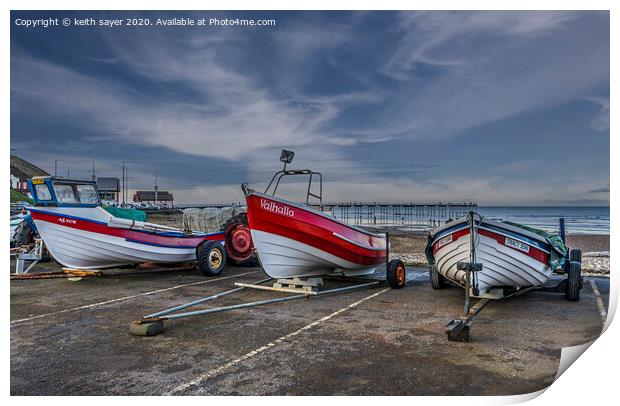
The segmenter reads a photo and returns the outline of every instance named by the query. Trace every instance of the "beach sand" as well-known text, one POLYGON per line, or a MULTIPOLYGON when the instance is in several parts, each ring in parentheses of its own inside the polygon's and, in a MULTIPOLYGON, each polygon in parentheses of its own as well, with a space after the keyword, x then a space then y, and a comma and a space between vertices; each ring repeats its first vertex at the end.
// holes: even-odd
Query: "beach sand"
MULTIPOLYGON (((600 273, 609 273, 609 255, 610 239, 609 235, 596 235, 575 234, 566 236, 569 247, 581 249, 583 254, 582 269, 585 272, 600 273)), ((427 234, 424 232, 390 232, 390 239, 392 250, 392 257, 400 257, 406 264, 415 265, 428 265, 424 254, 424 250, 427 242, 427 234)), ((182 228, 182 211, 171 213, 149 213, 147 221, 168 226, 182 228)))

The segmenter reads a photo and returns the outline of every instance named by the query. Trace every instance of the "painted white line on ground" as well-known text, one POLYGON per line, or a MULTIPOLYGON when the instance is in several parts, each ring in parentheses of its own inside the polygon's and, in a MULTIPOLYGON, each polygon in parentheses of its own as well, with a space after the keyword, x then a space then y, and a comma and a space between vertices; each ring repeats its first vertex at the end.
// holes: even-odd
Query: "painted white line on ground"
POLYGON ((596 283, 593 279, 589 279, 590 284, 594 293, 595 294, 598 307, 602 319, 602 323, 604 327, 606 321, 607 315, 602 298, 598 289, 596 283))
POLYGON ((43 314, 15 320, 11 321, 11 326, 18 323, 55 315, 75 311, 96 307, 144 296, 156 294, 189 286, 199 285, 242 276, 254 273, 258 271, 248 272, 224 277, 216 278, 190 283, 175 286, 142 293, 118 298, 114 299, 90 304, 43 314))
POLYGON ((177 386, 164 395, 173 395, 199 384, 205 380, 217 375, 223 371, 263 352, 293 337, 343 313, 348 310, 353 308, 392 289, 387 288, 370 295, 339 310, 313 322, 293 332, 283 336, 261 347, 247 353, 242 356, 227 363, 211 370, 184 384, 177 386))

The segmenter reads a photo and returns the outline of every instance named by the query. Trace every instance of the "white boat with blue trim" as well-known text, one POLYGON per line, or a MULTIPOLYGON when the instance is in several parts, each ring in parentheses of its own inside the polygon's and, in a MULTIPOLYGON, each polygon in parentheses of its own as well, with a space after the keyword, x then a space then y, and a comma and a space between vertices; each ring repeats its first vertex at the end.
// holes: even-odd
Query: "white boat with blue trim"
POLYGON ((28 207, 38 231, 50 254, 56 261, 65 267, 79 269, 97 269, 149 262, 160 263, 171 263, 195 261, 197 246, 206 241, 216 241, 224 244, 225 232, 211 233, 189 232, 166 226, 116 217, 105 210, 101 205, 95 182, 49 177, 36 177, 28 181, 35 203, 34 207, 28 207))
POLYGON ((486 219, 474 212, 469 215, 448 223, 432 231, 426 249, 426 255, 431 267, 431 277, 440 278, 439 283, 445 278, 462 287, 466 287, 467 268, 458 264, 477 263, 481 264, 481 269, 471 272, 470 282, 471 296, 491 298, 501 296, 500 291, 506 288, 519 288, 543 285, 550 277, 553 271, 563 263, 567 251, 559 237, 553 237, 542 232, 515 224, 486 219), (439 273, 434 277, 433 272, 439 273))

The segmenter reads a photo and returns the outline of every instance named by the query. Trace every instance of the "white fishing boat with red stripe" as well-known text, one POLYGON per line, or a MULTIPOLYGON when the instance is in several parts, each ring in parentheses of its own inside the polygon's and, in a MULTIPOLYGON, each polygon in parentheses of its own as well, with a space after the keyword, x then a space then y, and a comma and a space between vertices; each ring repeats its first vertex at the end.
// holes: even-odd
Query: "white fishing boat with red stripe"
POLYGON ((311 206, 310 199, 315 199, 316 207, 320 208, 322 200, 322 177, 320 173, 308 169, 300 170, 286 169, 286 164, 292 160, 292 151, 283 151, 282 161, 285 162, 284 169, 275 174, 264 193, 249 189, 246 184, 242 186, 246 198, 249 226, 251 230, 253 242, 263 269, 272 278, 290 279, 324 275, 336 272, 350 277, 368 275, 374 273, 376 267, 386 263, 386 235, 370 232, 341 222, 311 206), (305 204, 295 203, 274 196, 282 177, 301 175, 309 177, 305 204), (319 178, 319 190, 313 190, 313 179, 319 178))
POLYGON ((28 208, 40 235, 51 256, 62 265, 69 268, 84 269, 96 269, 148 262, 159 263, 176 263, 196 260, 196 248, 205 241, 216 241, 223 244, 225 239, 224 232, 211 234, 195 232, 187 232, 174 228, 150 223, 115 217, 101 206, 95 182, 82 181, 48 177, 35 177, 28 182, 36 205, 28 208))
MULTIPOLYGON (((479 264, 481 268, 471 272, 470 282, 471 296, 480 297, 498 297, 504 288, 517 288, 541 286, 549 279, 554 269, 562 263, 565 252, 543 234, 519 225, 486 219, 475 213, 448 223, 430 232, 426 253, 431 265, 431 278, 445 278, 463 287, 467 285, 467 267, 462 264, 479 264)), ((434 283, 441 282, 435 279, 434 283)))

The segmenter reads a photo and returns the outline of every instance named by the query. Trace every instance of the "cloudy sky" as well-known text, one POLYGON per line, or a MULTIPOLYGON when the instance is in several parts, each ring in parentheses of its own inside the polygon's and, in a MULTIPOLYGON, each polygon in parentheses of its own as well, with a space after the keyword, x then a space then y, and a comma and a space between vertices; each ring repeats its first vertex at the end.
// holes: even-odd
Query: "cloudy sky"
POLYGON ((161 189, 173 191, 178 202, 228 202, 241 200, 240 183, 247 182, 259 189, 279 166, 279 150, 284 147, 296 151, 294 167, 310 167, 323 172, 326 201, 473 201, 483 204, 572 205, 609 204, 609 13, 603 12, 296 12, 224 13, 12 12, 11 18, 77 17, 112 18, 134 17, 169 18, 176 16, 276 19, 276 27, 182 27, 119 28, 87 27, 11 28, 11 147, 14 153, 53 173, 55 158, 61 175, 86 178, 94 157, 99 176, 120 176, 122 160, 129 166, 130 189, 151 189, 156 175, 161 189))

